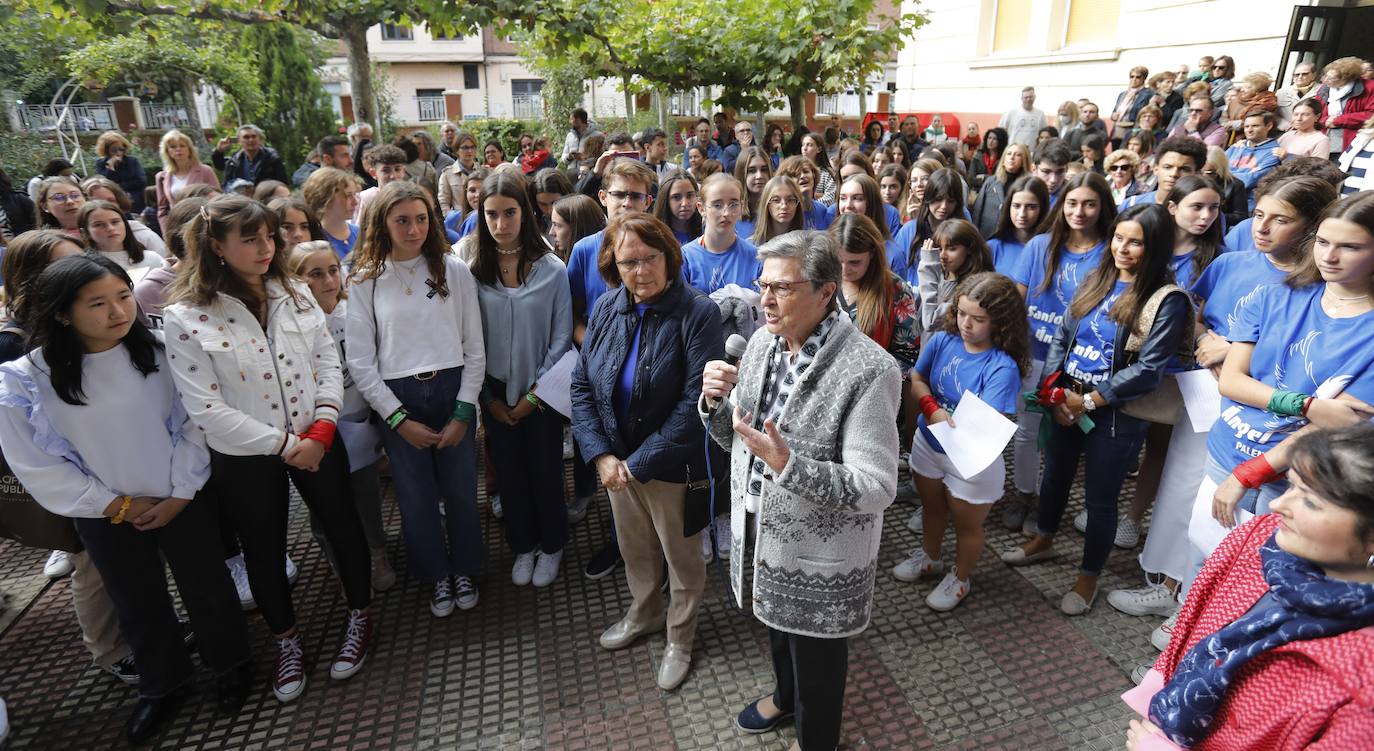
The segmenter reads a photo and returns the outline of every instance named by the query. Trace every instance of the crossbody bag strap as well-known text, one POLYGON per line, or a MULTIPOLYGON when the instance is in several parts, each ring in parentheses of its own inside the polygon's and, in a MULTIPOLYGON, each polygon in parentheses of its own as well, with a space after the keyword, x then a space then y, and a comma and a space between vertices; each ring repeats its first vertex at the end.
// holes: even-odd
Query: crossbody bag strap
POLYGON ((1125 348, 1126 352, 1138 353, 1141 349, 1145 339, 1153 328, 1160 307, 1167 296, 1175 292, 1183 292, 1181 287, 1171 284, 1167 284, 1156 290, 1145 303, 1141 310, 1135 326, 1129 335, 1125 348))

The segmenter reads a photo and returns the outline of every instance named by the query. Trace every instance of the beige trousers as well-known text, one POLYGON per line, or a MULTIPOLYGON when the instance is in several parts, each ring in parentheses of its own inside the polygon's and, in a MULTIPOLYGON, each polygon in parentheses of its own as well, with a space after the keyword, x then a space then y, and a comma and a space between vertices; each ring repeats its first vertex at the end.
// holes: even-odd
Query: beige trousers
POLYGON ((689 648, 693 644, 696 631, 698 609, 703 596, 706 572, 699 535, 684 537, 683 531, 685 484, 654 481, 642 484, 632 479, 623 491, 609 491, 620 550, 626 566, 626 579, 634 601, 626 617, 633 623, 643 625, 655 623, 663 612, 661 586, 663 560, 667 560, 670 591, 667 619, 668 642, 689 648))
POLYGON ((88 553, 84 551, 70 556, 74 566, 71 583, 75 611, 82 633, 83 642, 91 654, 95 665, 107 667, 131 654, 131 649, 122 637, 113 603, 106 591, 103 581, 88 553))

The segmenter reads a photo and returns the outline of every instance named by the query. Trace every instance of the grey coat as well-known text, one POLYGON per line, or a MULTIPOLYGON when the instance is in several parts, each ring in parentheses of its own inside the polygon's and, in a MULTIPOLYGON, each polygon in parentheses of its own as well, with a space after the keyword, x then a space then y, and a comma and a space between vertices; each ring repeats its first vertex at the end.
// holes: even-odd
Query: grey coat
MULTIPOLYGON (((902 375, 892 357, 841 315, 812 364, 794 386, 778 426, 792 453, 782 473, 764 483, 753 558, 745 562, 745 484, 751 455, 733 431, 730 410, 721 408, 713 415, 697 405, 714 441, 731 452, 731 531, 732 535, 731 584, 740 608, 751 598, 753 613, 766 625, 784 632, 823 638, 842 638, 862 632, 869 623, 884 509, 893 501, 896 487, 898 439, 895 424, 902 375)), ((740 363, 739 381, 731 401, 756 414, 767 357, 776 337, 763 328, 754 334, 740 363)))

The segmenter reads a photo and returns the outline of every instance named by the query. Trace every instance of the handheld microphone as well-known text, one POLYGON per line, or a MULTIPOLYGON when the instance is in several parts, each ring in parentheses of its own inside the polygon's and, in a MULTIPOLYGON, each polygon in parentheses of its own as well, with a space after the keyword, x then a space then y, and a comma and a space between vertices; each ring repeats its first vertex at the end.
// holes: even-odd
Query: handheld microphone
MULTIPOLYGON (((725 362, 732 366, 737 366, 748 346, 747 340, 741 334, 732 334, 725 343, 725 362)), ((728 395, 717 401, 716 407, 712 409, 712 415, 724 405, 730 404, 733 412, 733 403, 728 395)))

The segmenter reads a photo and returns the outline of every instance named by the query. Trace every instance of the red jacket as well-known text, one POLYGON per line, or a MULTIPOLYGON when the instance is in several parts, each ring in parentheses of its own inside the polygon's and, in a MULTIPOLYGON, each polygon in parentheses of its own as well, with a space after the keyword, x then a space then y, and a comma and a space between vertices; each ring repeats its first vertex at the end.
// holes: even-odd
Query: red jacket
MULTIPOLYGON (((1342 150, 1349 147, 1357 132, 1374 114, 1374 85, 1369 81, 1362 79, 1356 81, 1351 94, 1344 101, 1342 114, 1335 118, 1334 127, 1344 128, 1342 150)), ((1323 84, 1313 96, 1322 102, 1323 110, 1319 116, 1319 125, 1324 129, 1329 115, 1327 111, 1330 89, 1323 84)), ((1368 746, 1374 749, 1374 741, 1368 746)))
MULTIPOLYGON (((1266 651, 1241 667, 1216 716, 1217 728, 1192 751, 1290 750, 1365 751, 1374 748, 1374 626, 1328 638, 1294 642, 1266 651)), ((1279 516, 1271 514, 1254 519, 1231 532, 1205 563, 1186 599, 1168 649, 1162 654, 1141 686, 1122 696, 1139 713, 1167 680, 1188 649, 1248 612, 1269 588, 1263 577, 1259 550, 1278 527, 1279 516)), ((1140 751, 1178 748, 1160 735, 1139 746, 1140 751)))

